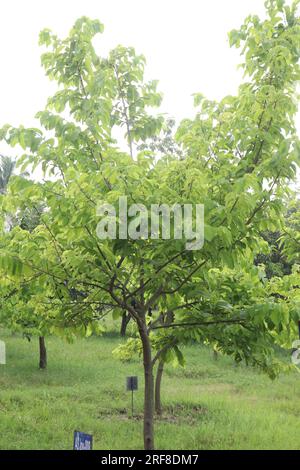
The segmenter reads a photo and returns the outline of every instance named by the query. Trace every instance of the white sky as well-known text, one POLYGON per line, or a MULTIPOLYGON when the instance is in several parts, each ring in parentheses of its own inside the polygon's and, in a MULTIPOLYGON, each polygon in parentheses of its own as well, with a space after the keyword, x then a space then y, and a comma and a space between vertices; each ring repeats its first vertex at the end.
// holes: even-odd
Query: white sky
MULTIPOLYGON (((66 35, 76 19, 83 15, 99 19, 106 27, 97 44, 101 53, 105 53, 118 44, 135 47, 137 52, 145 54, 147 61, 147 78, 159 79, 159 89, 164 95, 162 111, 167 112, 178 120, 193 113, 191 93, 200 92, 211 98, 220 98, 227 94, 234 94, 241 80, 241 71, 236 70, 240 60, 238 51, 229 48, 227 34, 231 29, 239 27, 249 13, 264 15, 264 0, 85 0, 2 0, 0 22, 0 52, 2 68, 0 81, 0 127, 7 122, 16 125, 23 124, 27 126, 36 124, 33 117, 37 111, 43 109, 47 98, 55 89, 55 85, 46 78, 40 64, 40 49, 38 45, 38 34, 41 29, 48 27, 59 35, 66 35)), ((4 150, 0 143, 0 152, 4 150)))

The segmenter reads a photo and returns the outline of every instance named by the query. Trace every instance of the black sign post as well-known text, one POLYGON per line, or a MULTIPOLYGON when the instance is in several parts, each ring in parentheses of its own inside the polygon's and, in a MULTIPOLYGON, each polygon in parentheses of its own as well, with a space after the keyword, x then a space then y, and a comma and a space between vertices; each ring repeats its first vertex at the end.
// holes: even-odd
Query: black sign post
POLYGON ((133 392, 137 390, 138 390, 138 377, 136 376, 130 376, 126 378, 126 390, 131 392, 132 393, 131 398, 132 415, 133 417, 134 411, 133 392))

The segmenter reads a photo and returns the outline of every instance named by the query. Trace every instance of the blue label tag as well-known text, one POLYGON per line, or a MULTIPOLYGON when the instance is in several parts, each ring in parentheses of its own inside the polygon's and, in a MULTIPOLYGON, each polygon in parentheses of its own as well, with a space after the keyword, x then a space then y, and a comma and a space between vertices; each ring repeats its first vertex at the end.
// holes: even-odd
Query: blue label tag
POLYGON ((74 450, 92 450, 93 436, 82 432, 76 431, 74 431, 74 450))

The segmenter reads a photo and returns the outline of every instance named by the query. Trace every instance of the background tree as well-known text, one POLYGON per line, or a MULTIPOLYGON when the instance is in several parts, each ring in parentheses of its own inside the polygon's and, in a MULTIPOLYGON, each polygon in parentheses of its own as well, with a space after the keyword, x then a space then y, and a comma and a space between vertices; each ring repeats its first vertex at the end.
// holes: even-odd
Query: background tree
POLYGON ((14 172, 15 166, 15 161, 11 159, 12 158, 6 156, 0 155, 0 194, 4 194, 8 185, 10 179, 14 172))
MULTIPOLYGON (((274 232, 264 232, 262 235, 268 246, 268 251, 264 254, 259 254, 255 260, 255 264, 264 264, 266 272, 266 277, 272 281, 267 284, 273 287, 272 296, 279 298, 285 301, 289 301, 291 297, 295 299, 299 298, 299 290, 300 286, 299 277, 299 241, 300 222, 299 214, 300 202, 297 193, 291 191, 286 200, 286 206, 284 212, 284 217, 283 226, 280 231, 274 232), (275 290, 278 285, 278 291, 275 290)), ((291 347, 287 343, 286 348, 291 347)), ((298 323, 297 317, 296 322, 298 323)))
MULTIPOLYGON (((1 314, 2 323, 9 327, 14 331, 21 329, 24 336, 30 341, 32 332, 37 333, 37 324, 36 319, 30 311, 30 320, 25 313, 27 305, 23 304, 22 310, 7 308, 7 303, 14 306, 12 297, 17 293, 20 295, 15 286, 15 281, 12 281, 11 292, 7 292, 9 281, 4 283, 4 295, 2 299, 3 307, 1 314)), ((26 209, 23 212, 17 211, 13 213, 4 211, 3 218, 3 229, 7 231, 11 230, 13 226, 18 226, 25 230, 31 231, 38 225, 40 215, 44 208, 40 206, 30 210, 26 209)), ((0 183, 0 194, 6 194, 9 190, 9 184, 14 173, 16 162, 8 157, 1 156, 0 183)), ((47 351, 44 336, 39 336, 39 367, 44 370, 47 366, 47 351)), ((20 177, 27 177, 29 173, 23 174, 20 177)))
POLYGON ((300 264, 300 202, 299 195, 296 194, 294 198, 290 199, 287 210, 286 217, 286 222, 284 228, 282 232, 281 241, 281 245, 283 253, 287 258, 290 264, 300 264))

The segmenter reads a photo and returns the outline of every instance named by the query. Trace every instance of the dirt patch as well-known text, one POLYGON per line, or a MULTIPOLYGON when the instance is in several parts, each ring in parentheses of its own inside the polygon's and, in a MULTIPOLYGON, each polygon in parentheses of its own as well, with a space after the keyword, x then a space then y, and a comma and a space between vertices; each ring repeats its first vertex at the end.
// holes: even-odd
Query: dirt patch
MULTIPOLYGON (((160 416, 155 415, 155 420, 159 422, 177 423, 183 423, 192 425, 196 422, 203 417, 207 417, 209 413, 208 409, 199 405, 174 404, 176 405, 168 405, 163 408, 163 414, 160 416)), ((138 412, 131 416, 130 411, 124 408, 117 408, 112 410, 108 410, 104 409, 99 412, 97 416, 98 419, 109 419, 113 417, 117 417, 119 419, 131 421, 143 421, 143 414, 138 412)))

